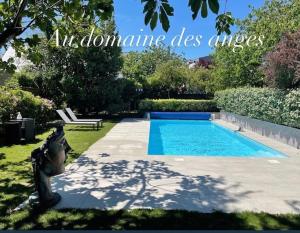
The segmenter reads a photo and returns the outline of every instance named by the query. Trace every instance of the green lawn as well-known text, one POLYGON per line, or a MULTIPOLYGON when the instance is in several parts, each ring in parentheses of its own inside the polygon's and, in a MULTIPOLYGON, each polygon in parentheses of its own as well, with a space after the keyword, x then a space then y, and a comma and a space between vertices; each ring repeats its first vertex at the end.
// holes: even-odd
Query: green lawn
POLYGON ((25 230, 34 229, 106 229, 120 230, 125 229, 139 230, 146 229, 162 229, 166 230, 183 229, 237 229, 250 230, 273 229, 300 229, 300 215, 273 215, 262 213, 253 213, 249 212, 228 214, 217 212, 209 214, 176 210, 172 211, 158 209, 150 210, 133 210, 129 211, 125 210, 115 211, 88 210, 70 209, 64 210, 50 210, 43 213, 26 210, 15 213, 8 217, 3 219, 2 228, 9 229, 21 229, 25 230))
MULTIPOLYGON (((27 198, 30 193, 34 190, 32 176, 32 169, 30 159, 31 151, 36 148, 38 148, 53 130, 50 130, 37 136, 35 142, 30 144, 0 147, 0 216, 4 216, 19 204, 27 198)), ((68 158, 67 163, 71 162, 71 161, 79 156, 91 145, 106 134, 115 124, 118 121, 105 121, 103 126, 99 131, 93 130, 90 128, 86 128, 70 126, 66 126, 65 129, 66 138, 73 150, 72 152, 68 154, 68 158)))
MULTIPOLYGON (((273 215, 261 213, 252 213, 248 212, 236 214, 227 214, 218 212, 210 214, 204 214, 195 212, 179 211, 170 211, 158 209, 151 210, 111 211, 70 209, 66 210, 50 210, 42 212, 35 210, 26 209, 21 211, 10 213, 11 210, 27 198, 34 189, 33 187, 31 165, 29 158, 31 151, 41 145, 43 141, 50 133, 50 130, 38 136, 35 143, 24 145, 17 145, 9 147, 0 147, 0 229, 222 229, 243 229, 247 230, 254 229, 300 229, 300 215, 273 215)), ((65 127, 66 137, 74 151, 69 154, 68 163, 76 158, 98 139, 102 137, 114 126, 117 121, 110 121, 106 120, 103 128, 99 131, 94 131, 87 128, 73 127, 65 127)))

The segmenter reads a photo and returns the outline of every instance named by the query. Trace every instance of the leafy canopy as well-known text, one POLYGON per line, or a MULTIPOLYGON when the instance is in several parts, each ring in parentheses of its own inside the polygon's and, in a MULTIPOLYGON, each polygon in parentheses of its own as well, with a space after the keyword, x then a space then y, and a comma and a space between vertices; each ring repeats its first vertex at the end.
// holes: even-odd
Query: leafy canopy
MULTIPOLYGON (((72 0, 4 0, 0 2, 0 49, 9 45, 13 46, 19 57, 24 49, 24 44, 31 46, 36 45, 40 40, 37 31, 42 32, 48 39, 52 35, 55 29, 59 28, 66 34, 75 28, 86 27, 91 24, 94 24, 100 20, 106 20, 110 18, 114 10, 113 0, 88 0, 84 1, 72 0), (31 29, 32 37, 25 38, 20 35, 31 29)), ((144 6, 145 22, 146 25, 150 24, 150 28, 154 29, 159 21, 166 32, 170 27, 169 17, 174 16, 174 9, 169 2, 169 0, 140 0, 144 6)), ((196 19, 200 11, 201 17, 206 18, 209 11, 217 15, 220 8, 219 0, 188 0, 188 6, 191 10, 193 19, 196 19)), ((216 20, 216 28, 219 33, 225 32, 230 33, 230 27, 233 23, 233 19, 229 13, 219 14, 216 20)), ((14 66, 10 66, 9 62, 0 62, 0 69, 5 69, 13 70, 14 66)))
MULTIPOLYGON (((150 28, 153 30, 156 26, 159 18, 159 20, 164 30, 167 32, 170 28, 169 17, 174 15, 174 8, 170 4, 168 0, 140 0, 144 4, 145 22, 146 25, 150 24, 150 28)), ((220 7, 219 0, 188 0, 188 6, 192 12, 192 19, 196 19, 200 11, 201 18, 207 18, 209 9, 213 14, 218 14, 220 7)), ((230 14, 224 13, 217 17, 216 29, 217 29, 219 33, 223 32, 230 33, 229 27, 228 26, 233 24, 232 18, 230 14)))
POLYGON ((141 52, 130 52, 124 55, 124 61, 122 69, 122 73, 125 78, 133 80, 139 84, 145 89, 146 79, 156 71, 157 66, 163 63, 168 61, 173 60, 181 62, 184 62, 184 59, 180 56, 172 51, 170 47, 165 46, 161 45, 159 46, 153 46, 148 48, 141 52))
POLYGON ((210 94, 210 88, 211 70, 201 67, 193 68, 189 68, 188 65, 184 62, 176 60, 171 60, 158 65, 156 70, 147 80, 149 86, 148 88, 152 89, 152 97, 157 98, 166 97, 171 98, 179 95, 190 94, 210 94))
MULTIPOLYGON (((45 43, 41 43, 36 47, 29 49, 29 55, 35 63, 32 70, 35 75, 33 82, 35 86, 32 87, 38 90, 38 95, 53 100, 58 107, 64 102, 71 106, 83 111, 86 109, 97 111, 107 110, 108 106, 113 107, 117 104, 122 102, 120 89, 121 87, 116 79, 122 65, 121 48, 116 45, 112 46, 90 47, 86 48, 80 47, 58 47, 45 43)), ((115 32, 115 26, 113 22, 106 23, 100 27, 95 29, 99 35, 117 35, 115 32)), ((79 36, 86 35, 89 28, 76 31, 79 36)))
POLYGON ((218 90, 233 87, 238 87, 246 85, 260 87, 264 85, 264 75, 259 68, 262 63, 263 63, 265 55, 275 47, 285 33, 297 31, 300 27, 300 0, 267 0, 262 8, 253 9, 247 18, 241 21, 236 21, 239 28, 238 34, 252 36, 250 35, 264 36, 263 45, 259 47, 253 46, 245 47, 233 53, 231 48, 224 46, 217 47, 214 56, 215 67, 214 72, 214 88, 218 90))
POLYGON ((151 86, 162 91, 166 91, 169 99, 170 97, 171 92, 177 93, 181 93, 183 92, 185 88, 186 76, 184 70, 185 67, 184 64, 178 61, 171 60, 158 66, 158 67, 155 73, 148 80, 151 86))

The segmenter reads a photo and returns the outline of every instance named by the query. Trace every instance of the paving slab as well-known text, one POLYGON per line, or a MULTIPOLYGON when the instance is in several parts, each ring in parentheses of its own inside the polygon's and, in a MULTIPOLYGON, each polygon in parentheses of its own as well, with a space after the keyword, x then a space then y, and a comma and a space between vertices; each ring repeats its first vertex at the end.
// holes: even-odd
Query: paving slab
MULTIPOLYGON (((300 213, 300 150, 251 132, 246 131, 241 133, 274 148, 286 154, 287 158, 255 158, 183 156, 153 156, 147 155, 150 122, 143 119, 124 119, 113 128, 106 136, 95 143, 80 157, 68 166, 65 173, 53 178, 53 189, 59 192, 62 196, 62 200, 55 208, 133 209, 138 208, 149 208, 182 209, 203 212, 211 212, 217 210, 225 212, 232 212, 249 211, 275 213, 300 213)), ((237 127, 219 119, 216 123, 232 129, 237 127)))

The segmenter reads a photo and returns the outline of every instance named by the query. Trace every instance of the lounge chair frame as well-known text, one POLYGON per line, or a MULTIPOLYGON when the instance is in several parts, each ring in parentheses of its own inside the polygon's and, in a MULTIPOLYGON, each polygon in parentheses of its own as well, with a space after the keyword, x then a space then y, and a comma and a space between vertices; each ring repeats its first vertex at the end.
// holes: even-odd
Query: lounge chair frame
POLYGON ((56 110, 56 111, 65 123, 65 124, 76 125, 88 125, 93 126, 93 130, 94 129, 96 128, 98 131, 99 129, 99 123, 101 122, 97 121, 99 122, 93 121, 95 122, 89 121, 90 122, 84 121, 71 121, 68 117, 64 112, 63 110, 56 110))
POLYGON ((65 109, 68 114, 72 120, 72 121, 77 122, 99 122, 100 124, 101 127, 102 125, 102 121, 104 120, 100 119, 78 119, 75 114, 72 110, 71 108, 67 108, 65 109))

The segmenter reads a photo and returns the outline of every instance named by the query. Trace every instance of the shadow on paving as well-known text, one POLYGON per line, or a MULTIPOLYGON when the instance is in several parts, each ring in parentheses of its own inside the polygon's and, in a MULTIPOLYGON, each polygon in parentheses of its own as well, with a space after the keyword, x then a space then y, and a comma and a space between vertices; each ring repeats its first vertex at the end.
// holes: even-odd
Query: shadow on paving
POLYGON ((196 208, 200 210, 225 209, 229 203, 233 203, 242 198, 246 198, 251 192, 244 192, 234 196, 228 191, 232 188, 237 188, 239 184, 228 187, 224 178, 216 178, 209 176, 188 176, 171 170, 172 167, 163 162, 138 160, 131 162, 124 160, 113 162, 96 162, 86 157, 79 157, 78 162, 82 166, 87 166, 91 168, 87 173, 69 169, 64 176, 60 177, 60 185, 71 185, 73 181, 66 176, 78 172, 82 177, 79 187, 63 193, 68 196, 79 200, 81 198, 98 208, 108 208, 124 202, 124 209, 120 210, 74 209, 48 210, 50 211, 25 210, 14 213, 9 217, 0 220, 0 226, 5 229, 124 229, 224 229, 300 229, 300 215, 273 215, 261 213, 239 213, 227 214, 219 212, 208 213, 190 212, 182 210, 165 210, 180 207, 196 208), (143 209, 125 210, 139 205, 150 206, 159 209, 143 209), (99 199, 92 195, 92 191, 100 191, 104 194, 99 199), (106 180, 112 181, 99 190, 98 184, 106 180), (175 183, 177 189, 171 191, 167 189, 175 183), (93 187, 89 189, 81 188, 88 184, 93 187), (158 180, 166 180, 163 184, 159 186, 158 180), (165 190, 159 195, 154 195, 161 189, 165 190))
POLYGON ((296 200, 290 200, 286 201, 288 205, 290 205, 295 211, 300 212, 300 201, 296 200))
POLYGON ((172 170, 170 166, 163 162, 159 161, 150 161, 138 160, 131 162, 124 160, 106 163, 92 160, 83 156, 78 159, 77 164, 81 167, 89 168, 86 170, 78 170, 70 169, 61 177, 55 180, 54 185, 62 194, 65 199, 71 200, 72 204, 66 207, 78 208, 117 209, 148 208, 181 209, 194 210, 202 212, 211 212, 215 210, 227 210, 227 206, 249 196, 253 191, 242 192, 235 195, 230 194, 229 190, 238 188, 240 184, 228 186, 224 177, 215 178, 208 175, 200 176, 185 175, 172 170), (77 174, 80 178, 75 181, 72 174, 77 174), (63 187, 71 187, 66 190, 60 191, 63 187), (94 193, 100 193, 99 198, 94 193), (84 201, 81 204, 80 200, 84 201), (104 183, 107 185, 100 185, 104 183))

